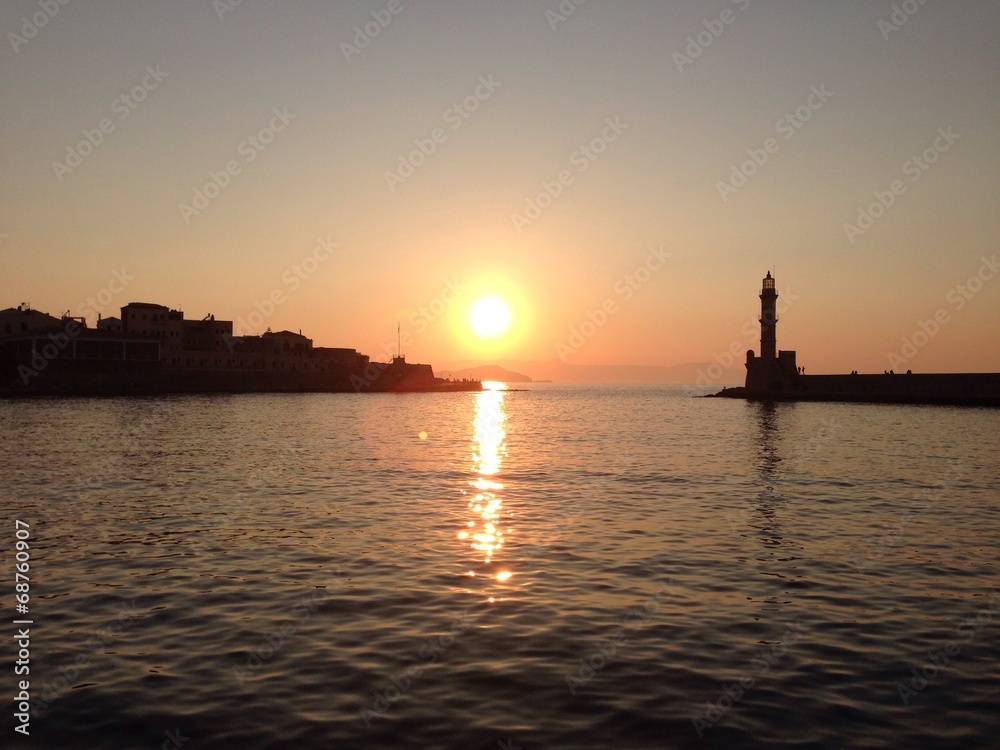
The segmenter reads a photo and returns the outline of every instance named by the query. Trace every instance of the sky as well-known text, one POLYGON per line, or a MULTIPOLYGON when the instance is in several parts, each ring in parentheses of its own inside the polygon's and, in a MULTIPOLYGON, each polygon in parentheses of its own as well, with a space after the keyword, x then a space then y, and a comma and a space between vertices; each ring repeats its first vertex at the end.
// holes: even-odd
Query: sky
POLYGON ((572 364, 720 363, 740 370, 746 349, 759 350, 759 291, 764 273, 774 271, 779 292, 778 348, 795 349, 807 372, 1000 371, 1000 269, 996 261, 1000 236, 1000 5, 991 0, 819 1, 608 2, 600 0, 356 2, 2 0, 0 15, 0 308, 25 303, 54 314, 114 316, 128 301, 158 302, 197 318, 234 319, 238 333, 299 329, 318 345, 352 347, 383 361, 395 350, 398 327, 409 362, 561 359, 572 364), (509 307, 510 327, 489 339, 469 326, 469 309, 484 296, 497 296, 509 307))

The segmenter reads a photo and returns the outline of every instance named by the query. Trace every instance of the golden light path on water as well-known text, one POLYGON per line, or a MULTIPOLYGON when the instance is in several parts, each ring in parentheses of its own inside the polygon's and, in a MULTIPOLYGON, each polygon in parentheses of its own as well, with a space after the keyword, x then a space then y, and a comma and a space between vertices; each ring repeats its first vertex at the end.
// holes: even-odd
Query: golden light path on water
MULTIPOLYGON (((506 435, 504 424, 506 417, 503 407, 506 384, 493 381, 483 381, 483 391, 477 393, 473 418, 472 455, 476 477, 468 483, 474 489, 467 506, 473 512, 473 518, 467 522, 467 529, 458 533, 458 539, 470 540, 471 548, 482 555, 485 563, 491 563, 504 545, 504 531, 501 527, 502 500, 499 494, 504 485, 496 479, 506 452, 506 435)), ((497 573, 496 579, 501 582, 510 579, 512 572, 504 570, 497 573)))

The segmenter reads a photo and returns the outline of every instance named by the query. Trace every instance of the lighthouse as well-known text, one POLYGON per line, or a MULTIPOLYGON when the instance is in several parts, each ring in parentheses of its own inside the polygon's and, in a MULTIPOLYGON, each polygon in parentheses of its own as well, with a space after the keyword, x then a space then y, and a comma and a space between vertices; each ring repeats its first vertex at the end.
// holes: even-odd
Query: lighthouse
POLYGON ((797 368, 795 351, 778 351, 776 343, 777 304, 778 296, 773 275, 769 271, 763 279, 760 295, 761 307, 759 322, 761 327, 760 337, 760 355, 756 356, 752 349, 747 352, 746 366, 747 372, 745 389, 750 393, 757 396, 774 395, 791 389, 799 373, 797 368))
POLYGON ((777 302, 778 296, 775 287, 775 280, 769 271, 762 283, 762 289, 760 293, 761 307, 761 315, 759 320, 761 327, 761 336, 760 357, 766 360, 774 360, 777 356, 776 344, 777 302))

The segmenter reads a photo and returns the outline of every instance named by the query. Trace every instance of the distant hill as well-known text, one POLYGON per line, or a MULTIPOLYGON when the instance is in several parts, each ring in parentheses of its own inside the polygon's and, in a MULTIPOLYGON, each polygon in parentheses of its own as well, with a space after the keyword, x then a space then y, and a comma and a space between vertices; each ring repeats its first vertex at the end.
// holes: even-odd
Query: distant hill
POLYGON ((506 369, 498 365, 480 365, 473 367, 456 370, 442 370, 436 373, 439 377, 443 377, 455 379, 475 379, 485 381, 490 380, 508 383, 522 383, 533 382, 532 378, 526 375, 506 369))
POLYGON ((695 384, 705 372, 717 376, 712 379, 711 385, 743 385, 745 378, 745 372, 742 367, 723 371, 721 375, 717 375, 718 366, 711 363, 686 363, 668 367, 637 365, 579 365, 564 363, 556 359, 545 361, 531 361, 501 360, 492 364, 473 361, 450 363, 442 366, 444 373, 451 372, 453 377, 471 377, 483 379, 502 380, 506 382, 527 382, 543 380, 558 382, 593 383, 640 383, 695 384), (524 380, 509 380, 501 374, 507 372, 524 380), (467 374, 489 371, 489 375, 467 374))

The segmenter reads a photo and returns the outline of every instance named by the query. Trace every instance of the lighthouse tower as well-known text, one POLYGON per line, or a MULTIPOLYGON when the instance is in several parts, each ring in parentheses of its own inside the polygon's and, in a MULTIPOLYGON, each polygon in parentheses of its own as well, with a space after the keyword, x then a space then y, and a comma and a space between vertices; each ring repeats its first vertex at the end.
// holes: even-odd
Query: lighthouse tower
POLYGON ((769 271, 763 280, 760 294, 761 312, 759 320, 761 327, 760 354, 759 358, 751 349, 747 353, 746 365, 747 371, 746 390, 753 395, 764 397, 793 389, 798 375, 795 351, 778 351, 776 345, 777 302, 778 296, 775 286, 775 280, 769 271))
POLYGON ((761 305, 761 316, 759 320, 761 327, 761 339, 760 358, 767 360, 773 360, 777 358, 776 339, 776 329, 777 317, 776 304, 778 296, 775 287, 775 280, 769 271, 763 281, 760 295, 761 305))

